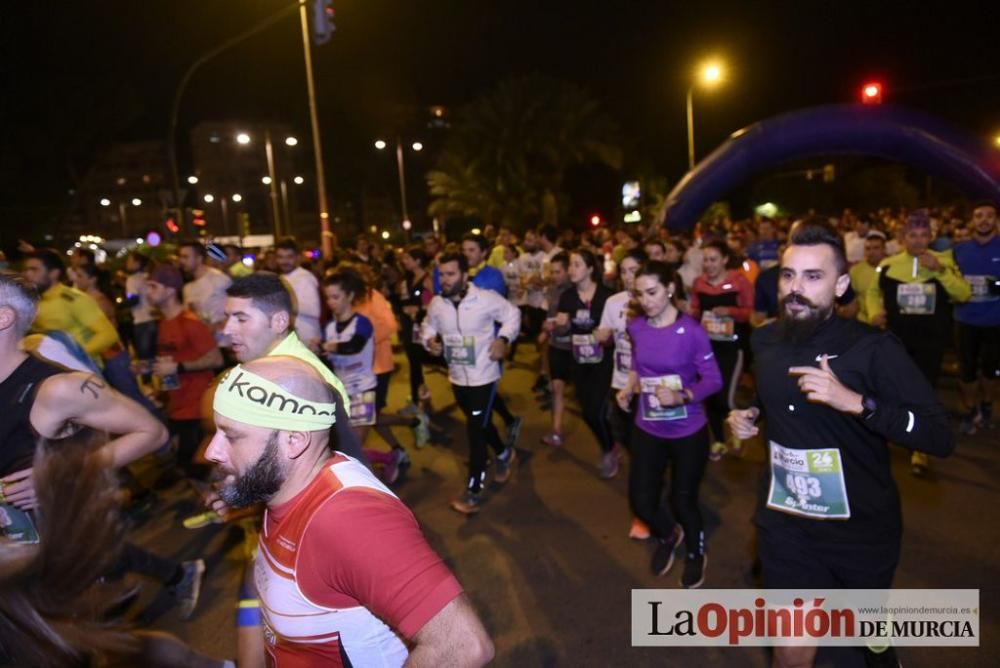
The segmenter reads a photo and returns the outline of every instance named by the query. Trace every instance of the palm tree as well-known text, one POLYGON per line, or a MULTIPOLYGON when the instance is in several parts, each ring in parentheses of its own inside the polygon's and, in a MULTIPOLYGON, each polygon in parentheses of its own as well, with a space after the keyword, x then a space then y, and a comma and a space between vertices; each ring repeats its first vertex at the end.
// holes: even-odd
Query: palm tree
POLYGON ((620 170, 622 158, 617 127, 594 100, 579 87, 539 76, 532 76, 502 82, 497 89, 456 112, 450 136, 434 170, 428 173, 427 180, 433 200, 429 208, 431 215, 446 218, 454 216, 476 217, 487 223, 521 227, 524 220, 540 216, 543 222, 556 223, 567 202, 563 181, 567 169, 575 164, 601 163, 620 170))

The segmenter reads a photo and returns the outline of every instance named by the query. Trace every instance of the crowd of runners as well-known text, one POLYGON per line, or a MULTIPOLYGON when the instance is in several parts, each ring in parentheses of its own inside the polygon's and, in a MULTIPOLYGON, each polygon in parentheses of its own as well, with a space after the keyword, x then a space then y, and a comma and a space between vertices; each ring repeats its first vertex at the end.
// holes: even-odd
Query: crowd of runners
MULTIPOLYGON (((401 665, 408 655, 429 665, 480 665, 492 658, 493 644, 455 577, 424 540, 416 520, 392 489, 410 473, 410 448, 436 448, 435 407, 454 402, 464 419, 468 475, 448 503, 459 514, 488 514, 490 494, 500 494, 520 465, 518 450, 563 447, 569 438, 591 442, 595 475, 608 480, 628 470, 630 537, 649 541, 652 572, 667 576, 680 554, 679 586, 693 589, 711 582, 698 488, 713 462, 741 455, 744 440, 763 436, 771 472, 754 517, 763 584, 767 587, 889 587, 900 556, 901 508, 889 468, 889 444, 912 450, 912 474, 920 476, 955 447, 956 437, 992 427, 995 393, 1000 374, 1000 240, 995 203, 981 201, 967 210, 844 212, 840 216, 702 222, 690 233, 639 225, 577 233, 552 227, 474 232, 448 243, 431 234, 402 249, 376 245, 364 237, 323 261, 289 238, 256 253, 189 240, 158 261, 135 249, 117 270, 83 248, 66 253, 24 244, 17 269, 0 273, 0 506, 5 549, 45 546, 55 513, 40 485, 61 485, 57 467, 38 468, 60 439, 88 436, 89 453, 116 471, 119 504, 134 514, 156 503, 157 490, 140 482, 128 465, 147 457, 159 472, 158 486, 185 484, 206 508, 182 521, 189 530, 236 520, 261 527, 254 563, 249 563, 239 599, 237 666, 261 666, 266 655, 279 665, 401 665), (552 419, 540 444, 527 444, 502 392, 505 369, 515 362, 533 365, 535 401, 552 419), (963 412, 954 427, 934 390, 946 365, 958 375, 963 412), (388 411, 392 375, 407 377, 402 410, 388 411), (426 380, 428 373, 446 373, 454 397, 435 396, 426 380), (567 411, 575 402, 587 429, 569 433, 567 411)), ((176 564, 124 540, 92 575, 103 584, 130 570, 157 579, 175 596, 184 619, 195 612, 206 564, 199 559, 176 564)), ((85 636, 67 636, 54 621, 50 634, 0 645, 8 659, 110 649, 85 636)), ((811 665, 815 648, 777 648, 777 665, 811 665)), ((182 651, 166 640, 146 641, 157 652, 182 651)), ((219 665, 188 652, 183 665, 219 665)), ((891 662, 892 650, 868 648, 869 654, 891 662)), ((91 489, 86 475, 65 489, 91 489)))

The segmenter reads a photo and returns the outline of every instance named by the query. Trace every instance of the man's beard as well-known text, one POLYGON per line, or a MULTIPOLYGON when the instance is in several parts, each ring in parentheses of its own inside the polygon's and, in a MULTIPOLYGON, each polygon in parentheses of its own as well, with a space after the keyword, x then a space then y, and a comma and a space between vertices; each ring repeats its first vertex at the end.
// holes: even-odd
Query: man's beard
POLYGON ((269 437, 262 455, 244 474, 237 476, 235 481, 220 490, 220 497, 229 506, 239 508, 267 502, 279 491, 285 479, 280 466, 278 451, 278 431, 273 431, 269 437))
POLYGON ((833 306, 822 308, 818 307, 814 302, 797 293, 792 293, 781 299, 779 307, 779 315, 776 325, 776 332, 780 341, 790 344, 797 344, 807 340, 813 335, 820 325, 830 317, 833 311, 833 306), (786 306, 791 303, 802 305, 809 309, 805 317, 796 317, 789 313, 786 306))
POLYGON ((442 283, 441 288, 441 293, 443 297, 453 297, 459 295, 462 291, 464 287, 461 282, 457 282, 457 283, 450 287, 446 286, 442 283))

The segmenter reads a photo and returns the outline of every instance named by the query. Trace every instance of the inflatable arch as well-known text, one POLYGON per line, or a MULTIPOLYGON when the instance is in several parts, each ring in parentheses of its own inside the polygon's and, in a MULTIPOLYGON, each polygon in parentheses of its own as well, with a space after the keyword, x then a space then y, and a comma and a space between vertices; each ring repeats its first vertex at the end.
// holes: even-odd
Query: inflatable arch
POLYGON ((672 229, 685 230, 693 227, 704 210, 722 194, 753 176, 792 159, 821 155, 848 154, 877 156, 912 165, 950 181, 970 197, 1000 200, 1000 152, 954 129, 934 118, 911 110, 896 107, 859 105, 835 105, 804 109, 777 116, 737 131, 682 179, 668 196, 664 210, 663 223, 672 229))

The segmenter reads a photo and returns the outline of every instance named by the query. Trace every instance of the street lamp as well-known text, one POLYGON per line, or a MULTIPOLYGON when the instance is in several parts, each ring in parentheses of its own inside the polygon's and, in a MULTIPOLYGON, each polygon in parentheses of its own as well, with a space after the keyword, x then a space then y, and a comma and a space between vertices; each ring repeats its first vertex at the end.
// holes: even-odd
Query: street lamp
POLYGON ((193 185, 197 184, 199 180, 197 176, 192 175, 187 177, 187 182, 192 185, 193 185))
POLYGON ((211 194, 205 194, 203 198, 206 203, 212 203, 214 200, 214 196, 211 194))
MULTIPOLYGON (((404 161, 404 152, 401 138, 397 137, 396 142, 396 148, 397 166, 400 189, 402 216, 404 221, 409 221, 406 193, 404 161)), ((382 151, 387 147, 387 143, 383 140, 379 139, 375 141, 375 148, 382 151)), ((423 144, 418 141, 411 143, 412 150, 419 153, 423 148, 423 144)), ((407 238, 409 238, 409 229, 407 229, 407 238)))
MULTIPOLYGON (((268 175, 262 179, 262 183, 270 186, 269 193, 271 201, 271 208, 273 219, 274 234, 276 238, 280 235, 281 225, 279 207, 279 201, 275 171, 274 151, 269 128, 265 128, 264 134, 265 138, 265 154, 267 163, 268 175)), ((237 134, 236 141, 242 145, 248 145, 252 139, 246 132, 237 134)), ((287 145, 292 146, 298 141, 293 136, 285 139, 287 145), (293 143, 289 143, 289 139, 293 140, 293 143)))
POLYGON ((266 175, 261 179, 262 184, 266 185, 270 185, 273 181, 271 177, 266 175))
POLYGON ((241 132, 236 135, 236 140, 238 144, 243 145, 247 145, 251 143, 251 137, 246 132, 241 132))
POLYGON ((106 207, 110 207, 111 203, 110 199, 106 198, 102 198, 99 202, 101 206, 106 207))
POLYGON ((298 143, 298 141, 296 137, 292 136, 288 136, 285 140, 285 144, 290 147, 295 147, 298 143))
POLYGON ((293 180, 293 182, 297 185, 302 185, 304 182, 304 178, 301 176, 295 176, 293 180))
POLYGON ((687 90, 686 100, 689 170, 693 169, 695 162, 694 132, 693 117, 693 92, 695 85, 699 84, 706 88, 711 88, 722 82, 725 74, 722 64, 716 61, 709 61, 702 64, 696 74, 695 80, 691 82, 687 90))
POLYGON ((234 193, 231 198, 231 200, 235 203, 240 203, 242 200, 242 195, 238 193, 234 193))
POLYGON ((134 198, 131 200, 131 204, 136 207, 138 207, 142 205, 142 200, 139 198, 134 198))

